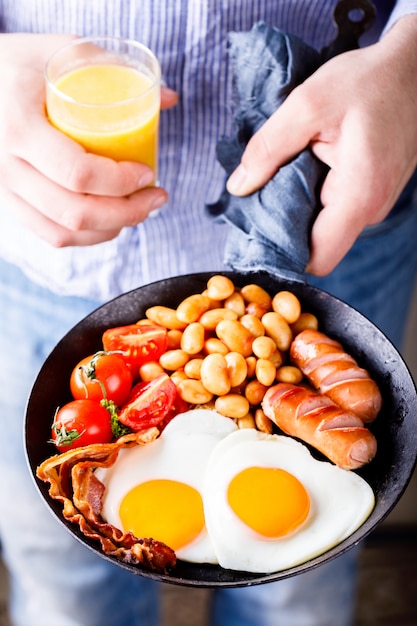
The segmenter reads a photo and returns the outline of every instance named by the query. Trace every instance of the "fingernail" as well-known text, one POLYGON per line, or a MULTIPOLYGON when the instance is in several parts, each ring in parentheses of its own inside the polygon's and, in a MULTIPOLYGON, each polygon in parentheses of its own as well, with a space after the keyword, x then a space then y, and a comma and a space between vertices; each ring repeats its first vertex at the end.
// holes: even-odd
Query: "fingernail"
POLYGON ((167 197, 163 194, 156 196, 153 200, 151 205, 151 209, 148 215, 148 217, 154 217, 159 213, 159 209, 167 202, 167 197))
POLYGON ((142 188, 148 186, 154 182, 154 176, 155 178, 154 172, 150 169, 149 168, 139 179, 138 184, 138 188, 142 188))
POLYGON ((239 165, 234 171, 229 178, 226 184, 227 189, 229 193, 237 195, 243 191, 243 187, 245 182, 247 178, 247 174, 246 170, 243 165, 239 165))

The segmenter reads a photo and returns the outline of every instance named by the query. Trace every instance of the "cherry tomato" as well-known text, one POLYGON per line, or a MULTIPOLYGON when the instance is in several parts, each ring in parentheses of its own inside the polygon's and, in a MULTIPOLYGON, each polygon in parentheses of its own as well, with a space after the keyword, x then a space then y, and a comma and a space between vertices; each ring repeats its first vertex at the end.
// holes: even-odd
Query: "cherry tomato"
POLYGON ((70 383, 70 388, 74 399, 82 399, 87 398, 99 401, 102 399, 112 400, 117 406, 121 406, 127 399, 130 393, 132 386, 132 373, 121 355, 112 353, 103 352, 99 352, 81 360, 76 366, 71 374, 70 383))
POLYGON ((57 411, 52 428, 52 440, 60 452, 64 452, 70 449, 97 443, 107 443, 111 442, 113 438, 110 414, 100 403, 89 399, 81 399, 72 401, 64 405, 57 411))
POLYGON ((168 340, 167 330, 160 326, 150 324, 148 325, 139 325, 133 324, 131 325, 113 328, 105 331, 102 338, 103 346, 106 351, 120 351, 128 364, 132 366, 139 366, 146 362, 158 360, 161 355, 166 351, 168 340))
POLYGON ((175 384, 165 373, 148 382, 140 382, 134 386, 128 401, 118 412, 118 417, 121 423, 136 431, 160 425, 168 415, 173 407, 177 394, 177 390, 175 384))

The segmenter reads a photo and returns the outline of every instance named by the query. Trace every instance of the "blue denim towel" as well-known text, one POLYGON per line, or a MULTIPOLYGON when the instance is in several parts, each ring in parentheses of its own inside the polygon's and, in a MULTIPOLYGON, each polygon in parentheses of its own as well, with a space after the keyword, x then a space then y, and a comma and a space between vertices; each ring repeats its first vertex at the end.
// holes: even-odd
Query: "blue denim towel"
MULTIPOLYGON (((218 220, 227 222, 230 226, 226 241, 225 263, 233 269, 241 271, 265 271, 292 279, 299 278, 304 271, 309 258, 309 236, 313 219, 319 208, 317 190, 327 170, 325 166, 307 148, 285 166, 281 167, 275 176, 259 191, 245 197, 231 196, 225 189, 218 202, 207 207, 208 214, 218 220)), ((291 91, 317 69, 321 62, 319 53, 296 37, 284 33, 261 22, 254 25, 250 32, 229 33, 230 53, 234 65, 235 113, 236 135, 230 138, 222 138, 217 145, 217 157, 228 175, 237 167, 246 144, 250 138, 280 105, 291 91)))

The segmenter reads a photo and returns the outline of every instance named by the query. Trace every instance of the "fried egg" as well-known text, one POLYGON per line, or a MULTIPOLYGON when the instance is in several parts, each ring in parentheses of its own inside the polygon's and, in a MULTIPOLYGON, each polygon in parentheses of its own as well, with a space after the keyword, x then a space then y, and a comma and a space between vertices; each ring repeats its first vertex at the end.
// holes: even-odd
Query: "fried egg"
POLYGON ((367 519, 374 506, 374 495, 372 489, 359 475, 313 458, 306 446, 286 436, 265 434, 253 429, 244 429, 233 433, 218 443, 209 460, 203 497, 206 524, 219 564, 225 568, 256 573, 270 573, 293 567, 323 553, 348 537, 367 519))
POLYGON ((126 532, 131 531, 137 537, 151 537, 166 544, 176 552, 177 557, 185 561, 203 563, 217 563, 217 558, 205 525, 204 510, 202 495, 206 469, 210 455, 219 441, 238 428, 233 421, 211 410, 196 409, 176 416, 166 427, 158 439, 144 446, 122 449, 114 465, 109 469, 97 468, 96 475, 105 486, 103 500, 102 517, 112 525, 126 532))
POLYGON ((253 429, 238 429, 234 421, 208 409, 196 409, 176 416, 167 426, 158 439, 144 446, 122 449, 112 468, 97 468, 96 475, 105 486, 102 515, 106 521, 125 532, 130 531, 137 537, 153 537, 174 549, 178 558, 188 562, 220 564, 223 568, 258 573, 270 573, 293 567, 323 553, 348 537, 367 519, 374 506, 374 496, 371 488, 358 474, 339 468, 328 462, 315 460, 306 446, 287 436, 266 434, 253 429))

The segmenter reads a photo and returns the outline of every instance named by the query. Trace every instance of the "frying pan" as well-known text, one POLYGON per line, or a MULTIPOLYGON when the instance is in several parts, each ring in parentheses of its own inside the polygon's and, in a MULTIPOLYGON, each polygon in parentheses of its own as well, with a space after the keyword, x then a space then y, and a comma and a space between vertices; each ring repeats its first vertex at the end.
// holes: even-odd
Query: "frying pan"
POLYGON ((84 537, 77 527, 63 519, 61 504, 49 497, 47 484, 36 479, 36 467, 56 451, 49 442, 51 425, 56 407, 70 400, 69 381, 71 371, 78 361, 101 348, 101 337, 104 330, 110 327, 133 323, 142 317, 148 307, 159 304, 175 307, 187 296, 203 291, 209 278, 214 273, 200 273, 171 278, 147 285, 120 296, 94 311, 69 331, 56 346, 45 362, 35 382, 28 401, 25 425, 26 452, 30 470, 42 497, 52 512, 68 531, 91 550, 133 573, 175 584, 196 587, 240 587, 280 580, 312 569, 346 552, 367 536, 391 511, 402 495, 411 477, 417 459, 417 398, 415 386, 405 363, 395 348, 381 331, 357 311, 333 296, 300 280, 290 280, 264 273, 225 272, 238 287, 253 282, 263 287, 272 294, 285 288, 296 294, 301 301, 303 309, 316 315, 324 332, 339 340, 379 384, 383 397, 383 409, 371 428, 378 440, 378 452, 373 461, 357 472, 372 486, 376 500, 375 508, 365 523, 347 539, 325 553, 298 566, 281 572, 265 575, 225 570, 218 566, 191 564, 179 561, 172 573, 164 575, 147 572, 104 554, 97 543, 84 537))

